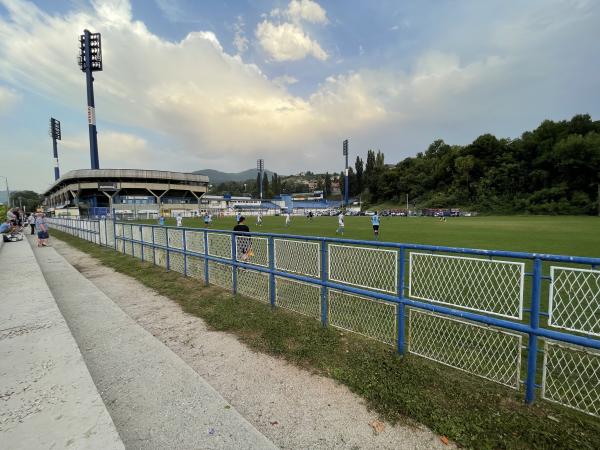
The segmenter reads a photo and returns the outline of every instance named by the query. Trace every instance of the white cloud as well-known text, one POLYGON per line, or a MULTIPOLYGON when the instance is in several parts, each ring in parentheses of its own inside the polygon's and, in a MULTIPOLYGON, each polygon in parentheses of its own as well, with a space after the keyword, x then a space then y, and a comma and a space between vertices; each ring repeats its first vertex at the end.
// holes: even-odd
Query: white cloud
POLYGON ((308 56, 312 56, 320 60, 326 60, 329 56, 321 47, 318 42, 309 37, 300 26, 286 22, 277 25, 271 22, 265 20, 257 25, 256 32, 256 36, 262 47, 273 60, 278 61, 284 61, 299 60, 308 56))
POLYGON ((15 105, 21 101, 22 96, 13 89, 6 87, 0 85, 0 116, 7 113, 13 109, 15 105))
POLYGON ((328 21, 325 10, 317 3, 311 0, 292 0, 285 11, 278 8, 271 10, 269 16, 277 21, 284 19, 290 20, 277 23, 271 22, 265 18, 262 22, 258 23, 255 34, 261 46, 273 61, 291 61, 303 59, 309 55, 323 61, 329 56, 315 39, 311 38, 301 25, 302 21, 326 25, 328 21))
POLYGON ((287 75, 283 75, 273 79, 273 83, 279 86, 283 87, 291 85, 296 84, 299 80, 294 77, 287 75))
POLYGON ((248 44, 249 42, 245 35, 245 30, 244 32, 245 24, 242 16, 240 14, 237 19, 233 27, 234 31, 234 38, 233 43, 239 54, 243 54, 248 48, 248 44))
POLYGON ((153 0, 157 6, 168 20, 175 23, 180 22, 185 19, 185 15, 182 9, 177 0, 153 0))
POLYGON ((302 20, 313 23, 324 24, 328 23, 326 12, 319 4, 311 0, 292 0, 289 4, 286 13, 289 18, 294 21, 298 21, 302 20))

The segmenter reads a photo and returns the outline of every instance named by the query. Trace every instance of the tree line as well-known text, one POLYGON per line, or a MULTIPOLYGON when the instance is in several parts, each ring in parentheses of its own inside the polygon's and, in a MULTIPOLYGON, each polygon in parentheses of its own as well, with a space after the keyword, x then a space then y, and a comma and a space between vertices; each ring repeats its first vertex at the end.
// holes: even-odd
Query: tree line
POLYGON ((577 115, 567 121, 544 121, 535 130, 526 132, 516 139, 499 139, 491 134, 483 134, 468 145, 450 145, 441 140, 434 141, 426 151, 405 159, 394 165, 385 165, 383 152, 368 150, 366 164, 359 156, 349 174, 349 195, 354 196, 361 194, 364 201, 374 204, 388 201, 402 204, 407 193, 412 204, 417 207, 446 208, 457 207, 473 209, 483 212, 507 213, 560 214, 594 214, 600 211, 600 121, 592 121, 590 115, 577 115))

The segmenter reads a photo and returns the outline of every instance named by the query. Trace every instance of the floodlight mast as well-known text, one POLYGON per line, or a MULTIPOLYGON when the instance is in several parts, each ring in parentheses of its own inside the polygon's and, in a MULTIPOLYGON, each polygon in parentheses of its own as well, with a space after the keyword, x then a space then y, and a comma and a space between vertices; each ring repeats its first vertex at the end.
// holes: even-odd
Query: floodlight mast
POLYGON ((86 73, 87 96, 88 112, 88 120, 90 148, 91 169, 99 169, 99 162, 97 138, 93 84, 94 78, 92 72, 103 70, 102 64, 101 37, 100 33, 91 33, 86 29, 80 37, 80 49, 79 64, 82 71, 86 73))
POLYGON ((348 191, 349 187, 349 180, 348 157, 348 139, 347 139, 343 141, 343 156, 345 156, 345 166, 344 189, 344 204, 347 208, 349 201, 349 195, 348 191))
POLYGON ((61 140, 61 130, 60 121, 59 121, 51 117, 50 122, 50 128, 49 133, 52 138, 53 142, 53 149, 54 167, 54 171, 55 181, 60 178, 59 164, 58 155, 57 140, 61 140))
POLYGON ((260 186, 259 187, 260 198, 262 201, 263 195, 263 187, 264 167, 264 160, 262 159, 258 159, 257 162, 257 169, 259 173, 259 182, 260 186))

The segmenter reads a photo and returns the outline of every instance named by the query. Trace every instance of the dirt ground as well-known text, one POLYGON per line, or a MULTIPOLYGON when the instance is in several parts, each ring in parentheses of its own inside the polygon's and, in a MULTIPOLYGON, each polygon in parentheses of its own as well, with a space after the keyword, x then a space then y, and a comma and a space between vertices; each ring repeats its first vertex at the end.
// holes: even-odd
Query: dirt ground
POLYGON ((277 445, 282 448, 415 449, 454 448, 452 444, 444 445, 438 436, 424 427, 385 424, 384 431, 376 433, 371 424, 378 419, 377 415, 367 410, 362 399, 331 379, 312 374, 271 356, 254 352, 241 343, 233 335, 209 330, 201 319, 183 312, 180 306, 131 278, 104 266, 97 260, 54 238, 53 243, 54 248, 110 298, 128 315, 166 345, 210 384, 249 421, 277 445))

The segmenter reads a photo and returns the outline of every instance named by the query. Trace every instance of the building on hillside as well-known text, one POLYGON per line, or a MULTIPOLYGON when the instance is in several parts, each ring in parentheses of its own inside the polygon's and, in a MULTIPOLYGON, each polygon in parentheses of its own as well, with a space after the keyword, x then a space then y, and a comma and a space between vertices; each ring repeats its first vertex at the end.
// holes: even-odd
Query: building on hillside
POLYGON ((43 194, 45 198, 44 203, 45 208, 55 215, 67 215, 97 217, 106 216, 114 213, 118 218, 141 217, 155 218, 159 215, 172 216, 179 214, 186 216, 198 215, 202 197, 207 192, 209 179, 205 176, 188 173, 152 170, 126 169, 82 169, 68 172, 52 184, 43 194))

